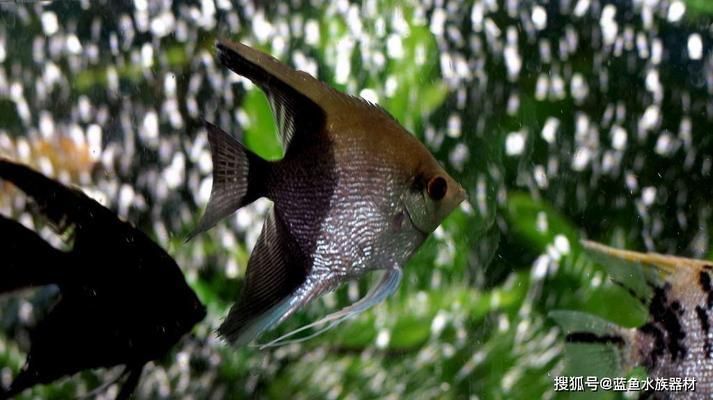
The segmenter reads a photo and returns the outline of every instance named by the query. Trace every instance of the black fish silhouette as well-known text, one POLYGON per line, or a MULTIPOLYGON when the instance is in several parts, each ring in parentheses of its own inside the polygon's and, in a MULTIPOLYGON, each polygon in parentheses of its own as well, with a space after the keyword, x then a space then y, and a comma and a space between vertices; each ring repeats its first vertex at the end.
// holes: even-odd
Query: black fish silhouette
POLYGON ((251 80, 265 92, 271 105, 285 150, 283 159, 272 162, 263 160, 216 126, 206 123, 213 162, 213 187, 206 211, 194 234, 208 229, 239 208, 263 196, 274 202, 248 264, 245 287, 220 329, 221 336, 238 345, 247 343, 267 328, 286 318, 299 308, 347 280, 359 278, 370 271, 380 270, 385 273, 378 285, 362 300, 317 322, 330 322, 332 326, 345 318, 359 313, 389 296, 398 287, 402 267, 425 239, 465 197, 464 189, 448 175, 426 148, 383 109, 362 99, 343 94, 305 73, 291 68, 268 55, 239 43, 220 41, 218 45, 218 56, 223 65, 251 80))
POLYGON ((30 349, 24 366, 8 388, 0 390, 0 399, 10 398, 35 385, 49 383, 57 379, 87 369, 124 365, 123 384, 117 398, 128 398, 137 386, 144 365, 163 356, 205 316, 205 309, 185 280, 175 261, 160 247, 139 230, 118 219, 116 215, 78 190, 69 188, 22 165, 0 158, 0 178, 11 182, 31 197, 52 226, 61 233, 72 228, 73 244, 71 251, 60 251, 47 243, 35 233, 16 222, 0 216, 0 242, 3 250, 0 268, 0 293, 28 287, 57 284, 60 298, 30 332, 30 349))

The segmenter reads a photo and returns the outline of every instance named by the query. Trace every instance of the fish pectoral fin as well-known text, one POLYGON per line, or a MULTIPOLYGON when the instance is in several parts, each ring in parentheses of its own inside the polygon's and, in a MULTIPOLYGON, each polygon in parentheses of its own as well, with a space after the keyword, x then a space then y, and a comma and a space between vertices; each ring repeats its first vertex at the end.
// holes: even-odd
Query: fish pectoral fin
POLYGON ((308 267, 307 260, 302 254, 297 244, 289 233, 284 223, 273 207, 268 213, 260 235, 248 263, 245 281, 239 300, 234 304, 225 320, 219 328, 218 333, 229 342, 240 345, 248 343, 263 331, 277 322, 290 308, 295 297, 294 291, 305 281, 308 267))
POLYGON ((262 185, 269 166, 267 162, 247 149, 228 133, 211 123, 203 121, 207 130, 213 166, 213 179, 211 193, 207 207, 198 225, 189 236, 186 242, 198 234, 211 228, 220 220, 228 216, 241 207, 248 204, 263 195, 262 185))
POLYGON ((299 328, 265 344, 257 346, 261 349, 306 341, 323 333, 335 327, 345 320, 358 315, 375 305, 380 303, 394 293, 399 286, 402 276, 402 270, 397 267, 385 270, 378 284, 369 291, 365 296, 355 303, 340 310, 326 316, 319 320, 299 328), (285 340, 295 335, 304 331, 323 324, 328 325, 305 337, 291 340, 285 340))
POLYGON ((219 58, 222 64, 236 73, 249 79, 262 89, 267 96, 277 124, 285 153, 300 142, 305 143, 315 140, 320 133, 325 122, 325 112, 321 106, 316 103, 315 99, 321 98, 322 92, 332 92, 327 87, 316 79, 303 72, 297 71, 266 54, 239 43, 224 41, 220 41, 217 45, 219 58))

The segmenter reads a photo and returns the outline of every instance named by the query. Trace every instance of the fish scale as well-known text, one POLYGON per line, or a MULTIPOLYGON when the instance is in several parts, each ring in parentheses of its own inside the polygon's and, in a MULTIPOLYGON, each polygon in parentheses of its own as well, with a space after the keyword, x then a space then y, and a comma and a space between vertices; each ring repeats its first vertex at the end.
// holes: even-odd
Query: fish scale
POLYGON ((710 327, 713 311, 707 299, 710 288, 706 291, 701 282, 710 281, 710 270, 680 268, 669 278, 671 283, 665 286, 656 294, 672 319, 667 322, 658 317, 646 324, 655 327, 664 337, 664 343, 677 342, 677 346, 657 345, 654 334, 640 328, 636 329, 635 346, 639 353, 633 357, 633 361, 646 364, 652 377, 697 377, 696 390, 698 396, 704 393, 713 394, 713 362, 710 351, 704 351, 713 337, 710 331, 703 328, 704 324, 710 327), (680 330, 670 328, 680 325, 680 330), (652 357, 653 354, 661 354, 656 358, 652 357))
POLYGON ((463 188, 453 180, 419 141, 381 108, 362 99, 343 94, 303 72, 296 71, 266 54, 239 43, 220 41, 218 45, 218 58, 226 67, 251 80, 266 93, 285 150, 283 159, 269 162, 261 159, 220 128, 206 122, 214 170, 213 188, 206 210, 193 235, 206 230, 241 207, 260 197, 266 197, 274 202, 248 263, 244 288, 218 331, 224 338, 238 345, 248 343, 265 330, 287 318, 304 305, 348 280, 358 279, 371 270, 384 271, 381 279, 362 300, 273 341, 269 345, 285 343, 296 333, 324 323, 328 328, 382 301, 397 289, 402 273, 401 268, 429 234, 466 197, 463 188))

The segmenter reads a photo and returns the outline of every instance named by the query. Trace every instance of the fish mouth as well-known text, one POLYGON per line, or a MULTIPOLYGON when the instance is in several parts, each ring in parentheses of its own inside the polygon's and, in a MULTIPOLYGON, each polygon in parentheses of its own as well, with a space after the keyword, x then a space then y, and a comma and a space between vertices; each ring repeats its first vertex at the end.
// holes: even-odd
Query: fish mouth
POLYGON ((459 184, 458 185, 456 199, 456 205, 457 205, 463 202, 467 197, 467 193, 465 189, 459 184))

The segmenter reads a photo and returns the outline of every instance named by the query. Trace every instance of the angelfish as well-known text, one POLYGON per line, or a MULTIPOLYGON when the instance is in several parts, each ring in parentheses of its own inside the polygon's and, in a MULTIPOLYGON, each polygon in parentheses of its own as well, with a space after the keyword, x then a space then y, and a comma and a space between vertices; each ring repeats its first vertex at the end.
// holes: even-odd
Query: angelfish
POLYGON ((53 285, 59 290, 56 300, 29 330, 29 349, 24 365, 5 389, 0 382, 0 399, 10 399, 37 385, 44 385, 89 369, 124 366, 124 371, 86 396, 94 398, 115 383, 121 384, 115 399, 129 399, 139 383, 146 364, 166 357, 174 346, 206 316, 205 308, 193 290, 187 283, 180 268, 172 257, 148 236, 76 188, 69 187, 26 166, 0 157, 0 180, 11 183, 31 200, 37 213, 71 247, 67 251, 56 248, 35 232, 16 221, 0 215, 0 295, 28 288, 53 285))
POLYGON ((612 278, 638 300, 648 315, 646 322, 638 327, 626 328, 588 314, 574 311, 555 311, 550 315, 565 329, 568 361, 572 366, 580 363, 596 366, 598 374, 624 378, 635 367, 643 367, 652 380, 662 379, 677 384, 679 388, 643 389, 644 395, 656 398, 712 398, 713 391, 713 262, 653 253, 643 253, 609 247, 598 243, 585 241, 584 248, 605 268, 612 278), (684 379, 694 382, 695 391, 681 388, 684 379))
POLYGON ((248 263, 244 288, 217 333, 237 346, 248 343, 265 330, 287 318, 301 307, 347 280, 357 279, 371 271, 380 270, 384 272, 376 286, 359 301, 316 322, 275 340, 269 345, 276 345, 293 334, 318 324, 328 323, 327 328, 382 301, 395 291, 401 279, 403 265, 425 239, 465 198, 465 191, 439 164, 425 147, 382 108, 365 100, 339 92, 304 72, 295 70, 266 54, 240 43, 219 40, 217 47, 219 61, 232 71, 249 79, 264 91, 269 101, 284 149, 284 157, 278 161, 267 161, 250 151, 230 135, 213 124, 205 122, 213 161, 213 182, 209 201, 201 221, 191 236, 208 229, 240 208, 264 196, 273 202, 248 263))

